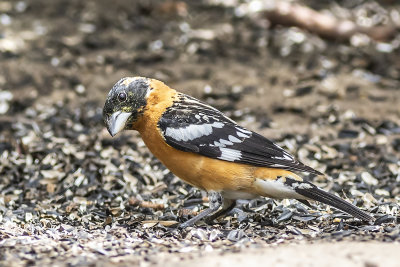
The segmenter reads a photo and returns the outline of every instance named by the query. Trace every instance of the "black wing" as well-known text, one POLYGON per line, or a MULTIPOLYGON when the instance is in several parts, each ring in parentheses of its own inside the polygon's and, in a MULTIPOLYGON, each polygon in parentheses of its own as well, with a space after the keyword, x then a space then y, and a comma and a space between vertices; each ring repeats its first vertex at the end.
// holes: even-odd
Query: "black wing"
POLYGON ((268 139, 254 132, 248 130, 240 126, 216 109, 190 96, 180 94, 178 100, 169 108, 163 114, 159 122, 159 126, 166 141, 171 146, 182 151, 198 153, 205 156, 218 159, 263 167, 276 168, 295 171, 307 172, 320 175, 321 173, 308 166, 298 161, 290 154, 268 139))

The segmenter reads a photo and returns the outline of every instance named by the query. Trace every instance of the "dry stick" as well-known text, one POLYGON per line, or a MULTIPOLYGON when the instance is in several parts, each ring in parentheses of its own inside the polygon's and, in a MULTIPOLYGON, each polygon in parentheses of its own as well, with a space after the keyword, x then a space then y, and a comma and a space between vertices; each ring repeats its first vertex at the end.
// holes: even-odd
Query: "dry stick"
POLYGON ((270 22, 274 24, 279 24, 289 26, 296 26, 317 34, 323 37, 343 40, 347 40, 356 33, 362 33, 367 35, 373 39, 380 41, 387 40, 393 37, 396 32, 396 27, 390 25, 370 27, 362 27, 349 20, 341 20, 329 14, 323 14, 308 7, 293 3, 282 1, 273 1, 265 8, 264 13, 270 22))

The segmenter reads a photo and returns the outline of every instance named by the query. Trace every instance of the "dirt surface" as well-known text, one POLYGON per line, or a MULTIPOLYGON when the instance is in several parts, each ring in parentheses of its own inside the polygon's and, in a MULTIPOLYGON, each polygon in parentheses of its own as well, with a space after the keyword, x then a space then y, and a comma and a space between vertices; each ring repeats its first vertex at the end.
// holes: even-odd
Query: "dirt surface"
MULTIPOLYGON (((263 15, 254 11, 258 1, 148 1, 64 0, 0 1, 0 265, 82 266, 86 265, 113 266, 157 266, 166 262, 171 265, 218 266, 265 263, 275 266, 331 266, 334 259, 344 266, 394 266, 400 235, 399 217, 400 189, 400 32, 385 42, 376 42, 361 34, 353 36, 349 41, 327 40, 301 29, 271 25, 263 15), (181 182, 152 157, 136 133, 125 133, 111 140, 102 123, 102 109, 106 95, 113 84, 123 76, 146 76, 162 80, 172 87, 203 100, 223 111, 241 124, 274 140, 305 163, 327 174, 326 178, 309 177, 314 183, 352 202, 375 217, 378 221, 373 225, 366 225, 338 211, 317 203, 310 209, 294 200, 275 201, 266 199, 240 202, 235 212, 211 225, 204 225, 180 231, 172 227, 206 207, 205 194, 181 182)), ((319 11, 357 22, 361 26, 381 25, 389 22, 400 26, 400 5, 395 1, 310 1, 300 1, 319 11)))

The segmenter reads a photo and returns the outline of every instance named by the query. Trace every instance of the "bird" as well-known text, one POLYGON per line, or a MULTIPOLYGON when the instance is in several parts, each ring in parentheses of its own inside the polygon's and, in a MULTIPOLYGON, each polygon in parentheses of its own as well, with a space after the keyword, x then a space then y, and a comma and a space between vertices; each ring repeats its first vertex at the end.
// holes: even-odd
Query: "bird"
POLYGON ((264 197, 276 199, 295 199, 307 204, 309 200, 317 201, 337 208, 363 221, 372 222, 374 218, 354 205, 302 178, 298 173, 306 173, 316 175, 324 174, 304 164, 271 140, 238 124, 215 108, 202 101, 171 88, 161 81, 145 77, 126 77, 119 80, 111 89, 106 99, 103 110, 103 119, 109 134, 113 137, 123 130, 137 130, 150 151, 175 175, 187 183, 208 193, 209 207, 190 219, 178 226, 183 229, 194 225, 201 220, 211 223, 217 218, 231 211, 235 206, 237 200, 264 197))

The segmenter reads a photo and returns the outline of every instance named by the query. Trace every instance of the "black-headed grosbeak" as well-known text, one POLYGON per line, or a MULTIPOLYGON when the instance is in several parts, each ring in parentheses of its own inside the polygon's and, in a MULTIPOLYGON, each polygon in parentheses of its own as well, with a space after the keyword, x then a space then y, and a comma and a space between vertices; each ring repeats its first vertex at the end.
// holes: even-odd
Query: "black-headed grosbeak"
POLYGON ((235 205, 236 199, 250 199, 260 196, 279 199, 290 198, 306 201, 308 199, 315 200, 332 206, 363 220, 370 222, 373 218, 355 206, 301 178, 293 172, 306 172, 322 176, 322 173, 298 161, 290 154, 268 139, 252 131, 245 129, 216 109, 190 96, 180 93, 157 80, 143 77, 126 77, 117 82, 110 91, 104 106, 103 117, 107 128, 112 137, 122 130, 137 130, 150 151, 173 173, 188 183, 208 192, 210 204, 208 209, 181 225, 182 228, 192 225, 201 219, 205 218, 210 221, 231 210, 235 205))

